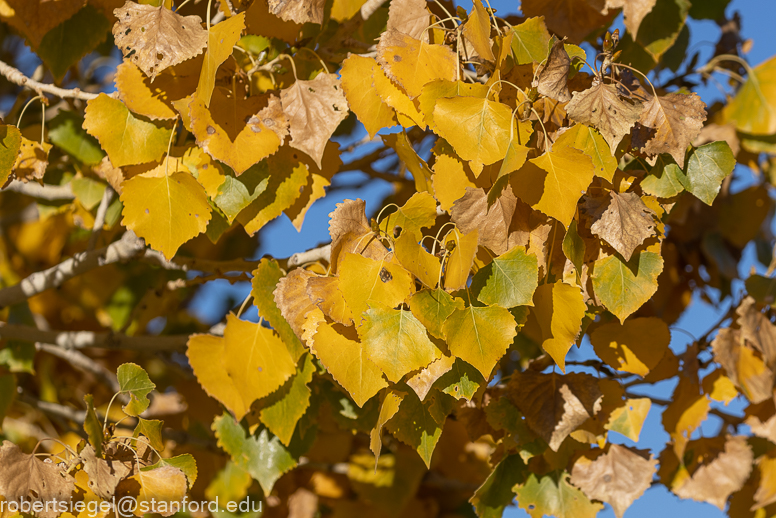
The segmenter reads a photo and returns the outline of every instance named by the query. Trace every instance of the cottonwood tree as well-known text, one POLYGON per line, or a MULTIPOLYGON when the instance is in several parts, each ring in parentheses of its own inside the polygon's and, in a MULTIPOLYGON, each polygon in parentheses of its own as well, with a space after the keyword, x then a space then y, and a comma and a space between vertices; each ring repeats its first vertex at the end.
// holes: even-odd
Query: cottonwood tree
POLYGON ((773 319, 772 189, 776 131, 776 57, 754 67, 747 62, 738 17, 725 19, 726 0, 524 0, 521 15, 495 11, 480 0, 463 8, 445 0, 186 0, 1 0, 5 121, 0 128, 0 420, 0 495, 4 501, 106 501, 132 495, 139 505, 116 514, 142 514, 140 504, 154 499, 156 512, 169 517, 181 499, 261 502, 265 516, 498 516, 514 502, 533 516, 592 517, 608 503, 618 517, 653 484, 662 484, 680 497, 707 502, 740 517, 776 514, 776 329, 773 319), (352 198, 337 203, 319 247, 284 258, 253 260, 267 223, 286 216, 299 230, 312 203, 345 187, 334 175, 350 171, 393 186, 390 196, 374 205, 352 198), (251 295, 211 328, 188 312, 193 296, 216 280, 252 283, 251 295), (679 354, 669 347, 676 322, 696 298, 718 305, 723 316, 679 354), (708 62, 688 50, 688 18, 718 20, 722 34, 708 62), (660 452, 638 449, 645 417, 663 406, 662 425, 670 440, 660 452), (708 81, 722 89, 725 99, 708 107, 692 89, 708 81), (649 397, 651 386, 669 379, 676 385, 671 398, 649 397), (624 12, 624 31, 610 31, 619 12, 624 12), (259 323, 244 318, 250 303, 258 309, 259 323), (756 264, 742 255, 746 247, 756 251, 756 264), (42 62, 35 69, 27 48, 42 62), (733 400, 743 414, 725 408, 733 400))

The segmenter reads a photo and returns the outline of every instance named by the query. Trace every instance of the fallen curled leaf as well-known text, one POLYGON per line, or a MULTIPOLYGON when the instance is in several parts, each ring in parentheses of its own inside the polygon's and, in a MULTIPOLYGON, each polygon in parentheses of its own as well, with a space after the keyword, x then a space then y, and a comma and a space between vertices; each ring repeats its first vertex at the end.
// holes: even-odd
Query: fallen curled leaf
POLYGON ((566 102, 572 99, 568 87, 568 74, 571 61, 568 54, 565 49, 563 40, 558 40, 554 44, 546 61, 538 75, 538 84, 537 89, 540 94, 548 96, 561 102, 566 102))

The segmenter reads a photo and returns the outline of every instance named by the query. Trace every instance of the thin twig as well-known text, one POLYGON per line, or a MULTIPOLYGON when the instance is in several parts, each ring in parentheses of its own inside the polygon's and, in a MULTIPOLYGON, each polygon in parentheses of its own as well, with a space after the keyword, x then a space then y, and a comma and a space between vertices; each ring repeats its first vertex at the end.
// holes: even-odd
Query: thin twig
POLYGON ((94 250, 98 238, 102 230, 105 220, 106 214, 115 193, 115 192, 110 185, 106 185, 104 193, 97 211, 92 229, 92 233, 89 240, 87 248, 88 251, 94 250))
POLYGON ((24 75, 21 71, 0 60, 0 72, 8 81, 17 85, 29 88, 35 91, 39 94, 46 93, 62 98, 72 98, 87 101, 98 97, 98 94, 89 93, 83 91, 78 88, 72 89, 64 89, 48 84, 38 82, 24 75))
POLYGON ((111 392, 118 392, 120 389, 116 376, 107 369, 79 351, 65 349, 54 344, 40 343, 36 343, 36 350, 50 354, 67 362, 75 368, 86 373, 91 374, 109 388, 111 392))
POLYGON ((102 348, 143 351, 160 351, 179 350, 185 348, 189 335, 137 336, 131 336, 110 332, 41 330, 34 327, 0 322, 0 338, 42 343, 66 349, 102 348))
POLYGON ((75 198, 70 184, 58 186, 48 184, 42 185, 34 182, 26 183, 19 181, 14 181, 0 192, 5 192, 9 191, 44 200, 51 201, 69 201, 75 198))

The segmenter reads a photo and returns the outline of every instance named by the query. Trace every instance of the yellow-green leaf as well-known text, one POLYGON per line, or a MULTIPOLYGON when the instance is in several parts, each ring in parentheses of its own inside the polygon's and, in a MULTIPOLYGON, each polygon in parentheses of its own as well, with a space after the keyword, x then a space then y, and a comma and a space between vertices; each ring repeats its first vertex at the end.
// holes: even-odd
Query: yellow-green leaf
POLYGON ((734 99, 724 108, 724 115, 727 121, 733 122, 739 131, 755 135, 771 135, 776 133, 776 57, 772 57, 754 68, 734 99))
POLYGON ((443 339, 443 325, 447 318, 456 310, 464 310, 464 301, 460 298, 454 298, 445 291, 440 288, 438 289, 425 289, 414 294, 409 300, 409 305, 411 310, 416 317, 426 328, 431 335, 439 339, 443 339))
POLYGON ((614 173, 618 166, 618 161, 613 155, 608 145, 598 130, 583 124, 576 124, 563 133, 558 138, 553 145, 566 145, 579 150, 591 157, 595 171, 595 175, 612 182, 614 173))
POLYGON ((100 94, 97 98, 88 101, 85 112, 84 129, 98 140, 105 151, 114 167, 119 167, 157 161, 161 159, 168 147, 171 134, 171 125, 167 123, 154 123, 134 115, 123 103, 104 94, 100 94))
POLYGON ((608 430, 619 433, 633 441, 638 442, 643 425, 651 406, 651 400, 648 398, 639 398, 635 399, 626 399, 623 405, 611 412, 608 420, 604 427, 608 430))
POLYGON ((472 287, 483 286, 477 296, 478 300, 488 305, 497 305, 507 308, 522 305, 533 305, 532 298, 538 284, 538 262, 536 256, 532 254, 528 254, 523 246, 516 246, 507 252, 495 258, 486 266, 478 271, 472 282, 472 287))
POLYGON ((511 43, 512 53, 517 64, 540 63, 547 57, 549 51, 548 46, 550 39, 550 35, 545 24, 543 16, 529 18, 524 22, 514 27, 512 33, 513 34, 511 43))
POLYGON ((375 457, 375 465, 377 470, 377 465, 380 456, 382 445, 382 430, 384 425, 397 413, 406 394, 399 391, 391 391, 386 393, 380 409, 377 423, 370 433, 370 448, 375 457))
POLYGON ((569 476, 567 472, 554 472, 538 477, 532 472, 525 483, 516 485, 513 490, 517 497, 518 505, 534 518, 541 518, 546 515, 561 518, 594 518, 603 507, 601 503, 592 503, 582 491, 571 485, 568 480, 569 476))
POLYGON ((18 154, 21 148, 22 138, 21 132, 15 126, 5 125, 0 125, 0 186, 4 186, 13 169, 18 154))
POLYGON ((624 322, 626 318, 642 306, 658 290, 657 279, 663 268, 663 259, 659 253, 643 251, 632 256, 631 260, 626 263, 618 256, 610 256, 596 261, 593 273, 593 285, 596 295, 607 309, 619 318, 620 322, 624 322))
POLYGON ((444 335, 451 352, 476 368, 486 380, 490 378, 491 372, 508 348, 517 333, 517 324, 511 313, 506 309, 498 306, 486 307, 479 307, 471 306, 464 309, 457 309, 448 317, 443 326, 444 335))
POLYGON ((430 466, 432 454, 441 436, 446 418, 452 409, 452 399, 445 395, 438 393, 422 402, 414 392, 410 392, 403 398, 397 414, 387 422, 387 428, 397 439, 415 449, 429 468, 430 466))

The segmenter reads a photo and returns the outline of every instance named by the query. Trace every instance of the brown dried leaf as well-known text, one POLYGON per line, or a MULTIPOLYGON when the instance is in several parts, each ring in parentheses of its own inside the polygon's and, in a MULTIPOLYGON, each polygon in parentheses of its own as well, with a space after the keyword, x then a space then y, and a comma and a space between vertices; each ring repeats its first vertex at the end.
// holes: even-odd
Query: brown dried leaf
POLYGON ((85 4, 85 0, 59 0, 55 2, 48 0, 4 0, 5 7, 0 10, 0 18, 25 36, 34 50, 40 45, 45 35, 78 12, 85 4))
POLYGON ((299 24, 307 23, 307 22, 319 24, 323 23, 324 11, 326 0, 269 0, 268 3, 270 12, 285 21, 292 21, 299 24))
POLYGON ((568 36, 572 43, 579 43, 594 30, 608 25, 613 15, 602 15, 601 10, 593 6, 593 2, 588 0, 523 0, 520 6, 524 17, 544 16, 548 28, 554 33, 568 36))
POLYGON ((568 74, 571 61, 565 49, 563 40, 557 40, 553 46, 547 59, 538 76, 538 85, 537 89, 540 94, 547 96, 562 102, 566 102, 572 99, 568 87, 568 74))
POLYGON ((577 460, 573 467, 570 481, 584 492, 588 498, 610 503, 617 517, 621 518, 626 509, 650 487, 653 476, 656 471, 657 460, 650 455, 648 459, 631 449, 611 443, 607 452, 592 461, 584 456, 577 460))
POLYGON ((517 244, 528 244, 516 242, 521 236, 510 234, 510 227, 517 204, 517 200, 512 191, 511 186, 507 185, 500 196, 489 208, 486 195, 483 189, 467 187, 465 195, 455 202, 451 210, 451 218, 462 232, 466 234, 478 229, 478 244, 487 247, 499 256, 517 244))
POLYGON ((560 375, 555 373, 544 374, 533 371, 526 371, 518 375, 514 374, 509 383, 509 397, 524 415, 530 428, 546 441, 553 451, 557 451, 565 438, 580 425, 600 410, 603 397, 595 378, 587 374, 575 373, 560 375))
POLYGON ((207 45, 207 31, 201 27, 202 19, 195 15, 183 17, 162 6, 157 7, 139 4, 128 0, 123 7, 116 9, 114 13, 118 19, 112 30, 116 44, 121 50, 124 56, 137 65, 145 74, 153 79, 160 72, 166 68, 177 64, 199 55, 207 45))
POLYGON ((752 403, 759 403, 772 397, 774 378, 774 372, 764 364, 763 360, 756 355, 753 348, 744 343, 741 330, 727 328, 720 331, 712 342, 714 358, 725 370, 730 379, 752 403))
POLYGON ((322 73, 310 81, 297 80, 289 87, 281 91, 281 101, 283 110, 290 123, 291 146, 308 154, 315 162, 317 166, 321 169, 321 162, 326 145, 332 135, 339 125, 348 115, 349 111, 348 104, 343 92, 337 75, 322 73))
POLYGON ((636 40, 640 25, 643 20, 652 10, 656 4, 658 0, 607 0, 606 7, 610 9, 623 8, 624 22, 626 29, 631 33, 633 40, 636 40))
POLYGON ((639 120, 639 125, 634 129, 632 144, 634 148, 639 148, 650 157, 663 153, 670 153, 680 167, 684 167, 686 151, 688 146, 696 139, 700 132, 706 119, 706 105, 696 93, 688 95, 675 92, 664 96, 651 97, 644 105, 644 109, 639 120))
POLYGON ((89 488, 99 497, 105 500, 109 500, 113 498, 117 487, 121 480, 131 474, 132 470, 125 462, 112 459, 109 457, 104 460, 96 456, 92 445, 87 445, 81 453, 80 457, 84 465, 84 470, 89 476, 89 488))
POLYGON ((425 30, 430 24, 429 19, 431 15, 426 6, 426 0, 395 0, 390 3, 389 10, 389 15, 386 32, 393 30, 409 35, 413 38, 428 41, 428 34, 425 30))
POLYGON ((17 156, 16 161, 13 167, 13 174, 16 179, 26 183, 32 180, 42 181, 48 165, 48 156, 53 145, 45 142, 42 143, 22 137, 21 147, 17 156))
POLYGON ((742 302, 736 311, 743 339, 747 340, 752 346, 762 354, 768 366, 772 368, 776 365, 776 328, 765 315, 764 315, 757 309, 754 298, 748 296, 742 302))
MULTIPOLYGON (((3 441, 0 451, 0 493, 7 502, 15 502, 19 503, 23 500, 34 504, 39 501, 44 504, 48 502, 59 501, 69 502, 72 498, 72 494, 75 488, 75 480, 58 465, 50 462, 45 462, 37 457, 23 453, 18 446, 8 441, 3 441)), ((40 518, 56 518, 60 513, 55 509, 37 513, 40 518)))
MULTIPOLYGON (((733 493, 741 489, 748 478, 752 469, 753 455, 751 448, 743 436, 728 436, 724 444, 724 451, 719 448, 705 448, 701 455, 694 451, 693 459, 701 459, 700 464, 689 478, 685 478, 682 484, 672 489, 677 496, 713 504, 724 511, 728 497, 733 493)), ((714 439, 702 439, 696 443, 703 441, 708 446, 714 439)), ((687 450, 693 450, 691 442, 687 450)))
POLYGON ((578 122, 596 127, 607 142, 611 150, 616 150, 623 136, 629 133, 634 124, 639 120, 643 107, 641 103, 630 103, 620 97, 615 86, 600 82, 590 88, 580 92, 574 92, 572 100, 566 105, 566 111, 570 119, 578 122))
POLYGON ((609 206, 591 226, 591 232, 608 243, 623 256, 624 260, 629 261, 635 249, 643 243, 645 239, 653 235, 655 227, 654 212, 648 208, 637 194, 630 192, 620 194, 614 191, 610 191, 611 200, 609 206))
POLYGON ((309 279, 317 275, 301 268, 297 268, 289 272, 287 276, 280 279, 273 293, 274 300, 283 317, 289 324, 297 336, 302 340, 303 328, 307 314, 315 308, 315 306, 308 296, 306 287, 309 279))
POLYGON ((365 214, 365 202, 360 199, 355 200, 345 200, 341 203, 336 204, 336 210, 329 214, 329 232, 332 242, 330 260, 332 273, 336 273, 340 262, 348 253, 356 253, 379 261, 385 258, 387 250, 375 236, 368 236, 373 233, 365 214))
POLYGON ((311 301, 322 310, 324 314, 333 320, 348 327, 353 324, 352 313, 346 302, 342 293, 339 288, 339 277, 326 277, 312 276, 307 281, 307 294, 311 301))

